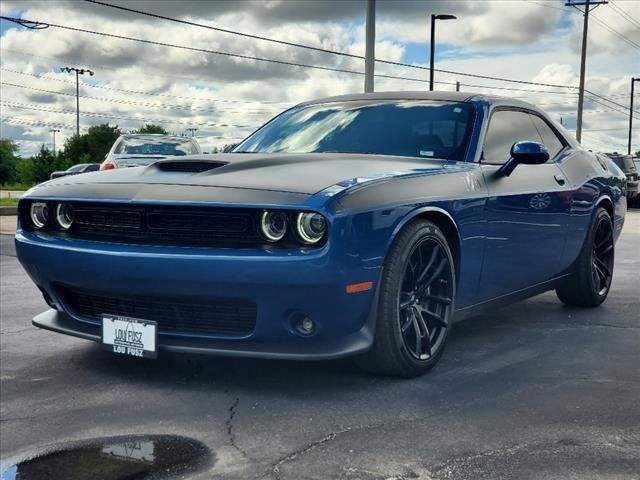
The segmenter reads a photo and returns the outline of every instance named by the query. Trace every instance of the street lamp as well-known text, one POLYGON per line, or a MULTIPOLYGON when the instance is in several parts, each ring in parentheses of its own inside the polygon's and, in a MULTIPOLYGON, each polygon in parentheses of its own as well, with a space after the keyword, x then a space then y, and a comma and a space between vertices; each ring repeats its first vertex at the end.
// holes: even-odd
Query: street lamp
POLYGON ((437 15, 433 14, 431 16, 431 32, 430 55, 430 73, 429 90, 432 91, 434 90, 434 68, 435 46, 435 20, 452 20, 457 18, 456 16, 448 14, 441 14, 437 15))
POLYGON ((58 133, 61 131, 58 129, 52 129, 48 132, 52 133, 53 139, 53 153, 55 157, 56 151, 56 144, 55 139, 56 133, 58 133))
POLYGON ((79 75, 83 75, 83 74, 87 73, 91 76, 94 76, 94 72, 88 69, 80 69, 73 67, 62 67, 60 71, 70 73, 75 71, 76 77, 76 89, 77 119, 77 126, 76 133, 79 137, 79 79, 79 75))
POLYGON ((640 82, 640 77, 636 78, 631 77, 631 81, 630 104, 629 117, 629 121, 628 144, 628 155, 631 155, 632 143, 632 124, 633 116, 634 94, 634 82, 640 82))

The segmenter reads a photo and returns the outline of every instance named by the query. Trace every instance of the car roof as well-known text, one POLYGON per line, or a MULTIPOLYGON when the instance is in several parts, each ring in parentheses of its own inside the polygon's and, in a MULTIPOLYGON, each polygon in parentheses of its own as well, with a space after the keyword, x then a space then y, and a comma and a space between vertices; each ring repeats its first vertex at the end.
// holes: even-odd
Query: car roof
POLYGON ((481 102, 493 104, 507 104, 531 108, 535 108, 534 105, 518 100, 505 97, 468 92, 440 91, 391 91, 389 92, 379 92, 350 94, 328 97, 300 103, 299 105, 309 105, 338 102, 376 100, 426 100, 456 102, 481 102))
POLYGON ((177 139, 186 140, 190 140, 193 138, 182 136, 177 135, 157 134, 136 134, 129 133, 125 134, 121 134, 121 138, 147 138, 151 139, 158 138, 177 139))

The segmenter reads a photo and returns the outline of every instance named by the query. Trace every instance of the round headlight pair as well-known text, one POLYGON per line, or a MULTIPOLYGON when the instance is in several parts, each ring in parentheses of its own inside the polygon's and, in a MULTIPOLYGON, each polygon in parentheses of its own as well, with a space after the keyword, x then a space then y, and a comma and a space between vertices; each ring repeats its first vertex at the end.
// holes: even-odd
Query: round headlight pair
MULTIPOLYGON (((34 228, 39 229, 43 228, 47 223, 49 216, 49 205, 44 202, 33 202, 30 207, 30 219, 34 228)), ((74 208, 71 204, 61 203, 55 207, 55 219, 58 226, 65 230, 69 229, 73 223, 75 216, 75 212, 74 208)))
MULTIPOLYGON (((296 215, 295 224, 297 236, 304 243, 309 245, 318 243, 324 237, 326 230, 326 222, 323 216, 317 213, 301 212, 296 215)), ((282 240, 286 235, 288 224, 288 215, 284 212, 264 211, 261 216, 260 226, 262 233, 267 240, 271 242, 276 242, 282 240)))

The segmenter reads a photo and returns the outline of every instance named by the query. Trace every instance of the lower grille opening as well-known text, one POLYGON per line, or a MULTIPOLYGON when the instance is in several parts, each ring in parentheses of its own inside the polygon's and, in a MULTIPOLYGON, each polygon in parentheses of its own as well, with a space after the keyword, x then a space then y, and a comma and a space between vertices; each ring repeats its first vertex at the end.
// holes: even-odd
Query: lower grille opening
POLYGON ((255 328, 257 309, 255 303, 247 300, 218 298, 196 303, 187 302, 183 299, 164 299, 114 296, 58 285, 57 289, 67 307, 78 317, 94 323, 100 323, 103 314, 110 314, 134 317, 157 322, 159 333, 183 333, 188 334, 238 337, 250 335, 255 328))

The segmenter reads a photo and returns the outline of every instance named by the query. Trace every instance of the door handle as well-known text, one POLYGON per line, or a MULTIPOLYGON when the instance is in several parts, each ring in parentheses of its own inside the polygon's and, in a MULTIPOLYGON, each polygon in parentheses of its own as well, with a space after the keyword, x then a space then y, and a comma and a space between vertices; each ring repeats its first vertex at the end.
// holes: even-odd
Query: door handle
POLYGON ((559 185, 565 185, 565 179, 562 175, 557 174, 553 176, 555 180, 559 185))

